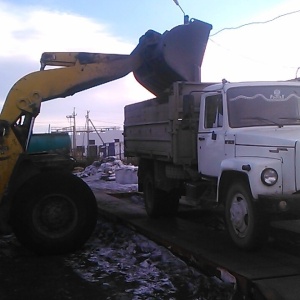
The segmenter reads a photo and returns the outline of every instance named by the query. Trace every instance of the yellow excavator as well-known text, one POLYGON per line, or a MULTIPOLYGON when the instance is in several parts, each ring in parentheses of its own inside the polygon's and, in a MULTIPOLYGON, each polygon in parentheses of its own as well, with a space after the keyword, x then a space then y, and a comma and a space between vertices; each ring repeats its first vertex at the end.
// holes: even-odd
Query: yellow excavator
MULTIPOLYGON (((0 233, 6 234, 12 230, 20 242, 25 246, 38 253, 45 254, 54 254, 72 251, 82 246, 90 236, 95 227, 97 218, 97 205, 94 195, 90 189, 82 180, 71 173, 74 164, 74 159, 55 153, 27 153, 27 149, 35 120, 39 113, 42 102, 58 98, 63 98, 84 90, 115 80, 133 72, 139 82, 154 93, 163 90, 174 80, 191 80, 190 76, 180 75, 181 71, 171 72, 172 64, 166 63, 165 52, 171 53, 170 57, 172 62, 180 62, 185 58, 181 50, 177 58, 171 48, 184 39, 183 45, 186 45, 186 40, 192 40, 197 36, 202 34, 202 28, 208 25, 200 21, 194 21, 187 24, 178 26, 174 31, 167 32, 162 35, 151 30, 141 37, 138 45, 130 55, 124 55, 78 52, 67 53, 61 52, 48 52, 41 54, 41 69, 25 76, 15 83, 8 94, 0 115, 0 233)), ((202 60, 198 56, 198 50, 190 46, 187 51, 195 53, 195 61, 202 60)), ((186 75, 185 69, 190 69, 191 56, 184 67, 180 67, 186 75)), ((197 47, 201 48, 205 47, 200 43, 197 47)), ((194 41, 192 45, 198 44, 194 41)), ((182 49, 186 47, 176 47, 182 49)))
POLYGON ((124 55, 81 53, 43 53, 41 60, 41 70, 27 75, 14 84, 7 97, 0 116, 0 220, 2 233, 8 233, 11 226, 15 235, 22 244, 38 253, 51 254, 67 252, 77 249, 88 239, 95 227, 97 216, 97 204, 93 193, 85 183, 71 173, 74 160, 70 157, 52 153, 43 153, 29 154, 25 152, 32 132, 33 123, 40 110, 41 102, 60 97, 66 97, 83 90, 124 76, 135 69, 139 61, 139 55, 124 55), (61 67, 45 70, 46 65, 61 67))
POLYGON ((28 74, 15 83, 8 94, 0 116, 0 229, 3 234, 7 234, 12 226, 14 233, 22 244, 38 253, 51 254, 66 252, 79 248, 88 239, 95 227, 97 216, 97 207, 95 198, 92 192, 84 182, 71 173, 74 160, 70 157, 52 153, 42 153, 30 154, 26 152, 32 131, 34 121, 39 113, 42 102, 56 98, 69 96, 92 87, 97 86, 124 76, 137 68, 141 60, 140 53, 144 45, 140 44, 130 55, 124 55, 89 53, 53 53, 43 53, 41 59, 41 70, 28 74), (56 68, 45 69, 46 66, 53 66, 56 68))

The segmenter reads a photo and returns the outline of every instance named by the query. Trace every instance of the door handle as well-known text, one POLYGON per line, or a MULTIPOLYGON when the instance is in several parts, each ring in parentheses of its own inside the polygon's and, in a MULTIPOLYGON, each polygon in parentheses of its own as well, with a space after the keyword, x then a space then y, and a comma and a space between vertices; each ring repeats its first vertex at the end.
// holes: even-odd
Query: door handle
POLYGON ((205 137, 199 137, 199 141, 204 141, 205 139, 205 137))

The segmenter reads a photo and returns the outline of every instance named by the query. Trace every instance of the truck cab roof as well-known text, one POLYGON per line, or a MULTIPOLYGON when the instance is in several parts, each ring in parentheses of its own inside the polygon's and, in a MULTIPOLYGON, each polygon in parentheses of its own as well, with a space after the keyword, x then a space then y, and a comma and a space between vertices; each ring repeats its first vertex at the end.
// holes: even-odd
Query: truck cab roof
POLYGON ((200 85, 204 85, 203 91, 207 92, 211 92, 223 90, 228 90, 229 88, 236 87, 241 87, 262 86, 279 86, 277 85, 284 86, 300 86, 300 81, 296 80, 291 80, 287 81, 255 81, 235 82, 231 82, 225 81, 217 83, 199 83, 200 85))

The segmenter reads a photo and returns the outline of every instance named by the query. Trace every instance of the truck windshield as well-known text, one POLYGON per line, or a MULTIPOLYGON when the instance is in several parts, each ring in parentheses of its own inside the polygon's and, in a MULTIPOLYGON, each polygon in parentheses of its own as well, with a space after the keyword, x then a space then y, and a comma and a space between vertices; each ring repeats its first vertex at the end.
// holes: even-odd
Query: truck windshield
POLYGON ((266 126, 274 125, 280 127, 287 125, 300 125, 300 87, 290 86, 279 86, 265 86, 237 87, 228 89, 227 94, 229 118, 229 125, 233 128, 241 127, 266 126))

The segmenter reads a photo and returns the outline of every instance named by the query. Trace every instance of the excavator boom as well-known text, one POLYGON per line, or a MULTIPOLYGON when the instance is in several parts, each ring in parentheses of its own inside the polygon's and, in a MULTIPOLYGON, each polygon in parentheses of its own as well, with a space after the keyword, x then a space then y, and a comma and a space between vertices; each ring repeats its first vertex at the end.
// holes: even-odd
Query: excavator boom
MULTIPOLYGON (((58 156, 40 155, 27 158, 26 151, 32 131, 35 118, 39 113, 42 102, 56 98, 69 96, 81 91, 91 88, 122 77, 133 71, 139 64, 140 59, 136 52, 131 55, 123 55, 88 53, 59 53, 44 53, 41 58, 41 70, 28 74, 15 83, 8 94, 0 116, 0 232, 10 232, 8 224, 11 215, 10 211, 17 211, 12 216, 15 233, 23 244, 38 251, 53 253, 65 251, 76 244, 66 238, 64 246, 58 247, 56 242, 43 231, 46 240, 53 241, 53 246, 49 246, 48 242, 35 244, 37 237, 32 235, 31 231, 24 233, 22 228, 30 228, 29 224, 24 227, 23 222, 28 223, 20 207, 24 205, 29 205, 28 198, 16 205, 17 200, 10 200, 14 198, 20 198, 18 190, 24 185, 33 184, 42 185, 33 179, 37 172, 36 164, 43 160, 42 166, 38 167, 46 177, 43 181, 48 181, 47 174, 43 169, 63 168, 68 170, 71 163, 71 159, 58 156), (46 70, 46 65, 55 67, 46 70), (15 204, 16 209, 12 208, 15 204), (31 161, 28 165, 27 161, 31 161)), ((89 236, 97 218, 92 212, 95 201, 92 194, 85 187, 81 187, 82 197, 88 198, 85 207, 90 210, 87 217, 91 221, 86 220, 86 230, 84 236, 78 235, 78 246, 89 236)), ((45 212, 41 212, 43 216, 52 222, 58 219, 53 215, 49 205, 49 217, 45 212)), ((76 180, 66 174, 64 179, 76 184, 76 180)), ((56 193, 57 187, 52 187, 52 193, 56 193)), ((68 194, 71 190, 67 190, 62 192, 68 194)), ((66 237, 68 229, 63 227, 62 230, 66 230, 66 237)), ((38 221, 33 224, 38 225, 38 221)), ((55 185, 59 185, 59 181, 55 185)), ((52 205, 56 205, 55 201, 52 205)), ((65 218, 64 214, 61 218, 65 218)))
POLYGON ((70 96, 76 93, 117 79, 123 77, 134 70, 139 66, 140 59, 137 49, 132 55, 125 55, 105 54, 76 52, 74 53, 43 53, 41 60, 41 70, 28 74, 15 83, 8 94, 0 116, 0 169, 1 173, 0 188, 0 203, 8 186, 8 185, 14 169, 20 156, 27 148, 35 118, 39 114, 41 103, 52 99, 70 96), (45 70, 46 65, 56 67, 45 70))
POLYGON ((1 202, 14 168, 21 153, 23 153, 27 148, 35 117, 40 113, 40 107, 42 102, 57 98, 62 98, 73 95, 78 92, 112 81, 125 76, 139 67, 142 61, 142 54, 152 41, 146 40, 138 45, 130 55, 105 54, 97 53, 75 52, 47 52, 42 54, 41 59, 41 69, 25 76, 16 82, 8 94, 0 115, 0 168, 1 172, 0 189, 0 202, 1 202), (48 69, 44 69, 47 66, 55 67, 48 69))

